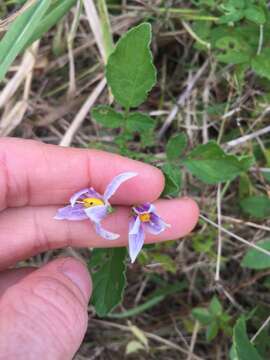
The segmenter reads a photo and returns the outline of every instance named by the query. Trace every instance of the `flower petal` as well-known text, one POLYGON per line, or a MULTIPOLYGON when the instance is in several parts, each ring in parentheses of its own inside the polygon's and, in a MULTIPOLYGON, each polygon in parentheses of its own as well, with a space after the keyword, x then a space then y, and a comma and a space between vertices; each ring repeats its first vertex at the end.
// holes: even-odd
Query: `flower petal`
POLYGON ((83 207, 80 205, 76 205, 72 207, 73 206, 68 205, 68 206, 58 209, 57 213, 54 218, 54 219, 61 220, 84 220, 88 218, 84 211, 83 207))
POLYGON ((71 199, 70 197, 70 202, 71 206, 74 206, 77 200, 81 199, 79 198, 91 197, 98 198, 102 198, 100 194, 97 192, 91 187, 92 188, 86 188, 79 191, 72 195, 71 199))
POLYGON ((157 235, 164 231, 166 228, 170 227, 170 225, 165 223, 157 214, 153 213, 151 213, 151 221, 143 224, 146 231, 152 234, 157 235))
POLYGON ((130 220, 129 243, 129 255, 131 259, 131 261, 133 264, 137 257, 143 246, 145 236, 143 228, 139 219, 139 217, 137 217, 135 221, 134 218, 130 220))
POLYGON ((95 223, 95 227, 97 234, 104 238, 104 239, 109 240, 114 240, 118 238, 119 238, 120 235, 115 233, 110 232, 106 230, 103 228, 102 227, 100 223, 95 223))
POLYGON ((105 191, 104 196, 105 201, 107 201, 117 190, 121 184, 129 179, 133 178, 133 177, 137 176, 137 173, 133 172, 126 172, 116 176, 107 187, 105 191))
POLYGON ((95 206, 87 208, 84 208, 84 211, 88 218, 92 221, 96 223, 100 222, 108 213, 108 205, 103 205, 105 206, 95 206))
POLYGON ((146 203, 142 204, 138 206, 133 207, 134 212, 138 214, 147 213, 149 213, 155 211, 155 206, 153 204, 149 203, 146 203))

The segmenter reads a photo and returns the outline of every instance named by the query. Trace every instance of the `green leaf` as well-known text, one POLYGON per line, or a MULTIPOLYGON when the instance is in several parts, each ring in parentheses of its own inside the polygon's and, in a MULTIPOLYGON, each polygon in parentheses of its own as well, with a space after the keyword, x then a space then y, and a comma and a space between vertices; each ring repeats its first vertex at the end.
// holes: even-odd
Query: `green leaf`
POLYGON ((219 326, 217 321, 212 321, 208 327, 207 326, 206 336, 206 340, 209 341, 213 340, 217 335, 219 330, 219 326))
POLYGON ((212 314, 210 314, 210 313, 207 309, 198 307, 193 309, 192 312, 193 317, 197 320, 202 324, 204 325, 208 325, 212 322, 213 318, 212 314))
POLYGON ((91 112, 91 116, 99 123, 106 127, 111 128, 118 128, 124 125, 124 118, 122 114, 115 111, 115 110, 108 106, 100 106, 93 108, 91 112))
POLYGON ((182 180, 180 168, 167 163, 162 168, 165 178, 165 186, 162 195, 165 196, 176 196, 179 194, 181 187, 182 180))
MULTIPOLYGON (((259 251, 255 249, 249 249, 242 261, 241 264, 242 267, 246 267, 251 269, 260 270, 270 268, 270 256, 259 251)), ((256 245, 266 250, 270 251, 270 239, 265 239, 265 240, 258 242, 256 245)))
POLYGON ((119 40, 113 52, 110 56, 106 68, 106 76, 108 83, 117 102, 127 109, 139 106, 146 98, 148 93, 152 88, 156 81, 156 71, 152 59, 152 55, 150 50, 151 34, 151 25, 148 23, 143 23, 138 26, 131 29, 119 40))
POLYGON ((126 264, 125 266, 126 248, 113 248, 111 249, 94 249, 89 265, 92 273, 93 285, 93 289, 92 302, 95 307, 97 314, 102 317, 111 312, 121 301, 126 281, 125 272, 126 264), (96 256, 99 260, 99 264, 97 269, 93 268, 97 266, 96 256), (101 260, 100 252, 104 255, 101 260))
POLYGON ((270 64, 269 60, 270 56, 270 49, 268 48, 267 48, 263 50, 261 54, 255 56, 251 61, 251 66, 253 71, 258 75, 262 77, 267 77, 265 78, 270 79, 270 64))
POLYGON ((38 39, 58 22, 70 9, 77 1, 78 0, 55 0, 51 5, 44 16, 39 23, 34 33, 28 43, 29 46, 32 42, 33 42, 38 39))
POLYGON ((222 53, 217 55, 217 59, 222 62, 230 64, 239 64, 246 63, 250 61, 251 51, 250 47, 248 43, 242 39, 236 36, 225 36, 217 40, 216 45, 218 49, 222 50, 222 53))
POLYGON ((153 131, 153 130, 155 126, 155 122, 152 118, 145 114, 138 112, 134 112, 129 115, 127 119, 127 130, 131 132, 136 132, 140 133, 149 132, 153 131))
POLYGON ((35 31, 45 13, 49 7, 51 0, 40 0, 26 10, 20 15, 16 18, 14 22, 9 27, 7 32, 0 42, 0 80, 3 79, 9 67, 12 63, 16 57, 24 48, 35 31))
POLYGON ((256 349, 251 343, 249 340, 247 333, 245 320, 243 318, 239 318, 234 328, 233 335, 233 344, 235 351, 238 360, 263 360, 256 349))
POLYGON ((270 216, 270 199, 266 196, 263 195, 259 196, 252 196, 241 200, 240 205, 243 211, 247 214, 255 218, 261 219, 266 218, 270 216))
POLYGON ((222 306, 220 302, 216 296, 214 296, 211 301, 209 305, 209 312, 217 317, 221 316, 222 312, 223 311, 222 306))
POLYGON ((188 156, 184 161, 185 165, 191 173, 202 181, 208 184, 218 184, 216 183, 232 180, 242 172, 247 170, 252 165, 253 159, 247 156, 239 158, 234 155, 230 155, 225 153, 222 148, 220 148, 218 144, 211 140, 209 143, 197 146, 188 156))
POLYGON ((244 11, 245 18, 259 25, 261 25, 265 23, 266 21, 266 16, 265 12, 263 8, 255 5, 251 6, 244 11))
POLYGON ((187 145, 187 138, 185 134, 183 133, 171 137, 167 144, 166 149, 166 154, 168 159, 172 161, 178 159, 186 147, 187 145))

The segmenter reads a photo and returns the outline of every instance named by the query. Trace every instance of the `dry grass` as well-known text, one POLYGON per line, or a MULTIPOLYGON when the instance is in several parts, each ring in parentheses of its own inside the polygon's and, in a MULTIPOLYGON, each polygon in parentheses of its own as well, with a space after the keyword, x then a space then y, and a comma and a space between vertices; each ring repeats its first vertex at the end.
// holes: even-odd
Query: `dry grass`
MULTIPOLYGON (((188 174, 184 174, 183 194, 189 194, 198 201, 203 214, 225 229, 227 233, 217 232, 212 225, 201 222, 191 235, 182 240, 164 246, 161 251, 171 256, 176 265, 176 274, 168 272, 159 264, 143 265, 135 264, 128 273, 128 286, 123 304, 116 312, 132 308, 145 302, 158 285, 151 279, 158 274, 168 284, 185 279, 188 287, 181 292, 171 295, 154 307, 129 320, 144 332, 149 341, 149 351, 130 355, 129 359, 227 359, 231 343, 230 337, 220 334, 214 342, 207 343, 203 332, 191 316, 191 310, 197 306, 206 306, 214 293, 218 294, 226 310, 234 317, 258 304, 269 311, 270 295, 263 282, 270 275, 270 271, 254 273, 240 267, 240 262, 247 249, 246 245, 235 239, 231 233, 253 244, 270 235, 270 222, 250 221, 242 216, 235 200, 238 196, 238 181, 227 187, 204 186, 188 174), (195 252, 192 243, 196 237, 213 240, 212 250, 214 254, 195 252)), ((262 150, 269 135, 269 106, 264 100, 264 88, 254 82, 253 74, 248 74, 242 92, 237 90, 229 67, 220 66, 211 54, 194 49, 194 39, 187 26, 169 13, 160 14, 155 7, 165 2, 152 0, 148 1, 128 1, 129 9, 123 4, 121 11, 111 13, 112 30, 115 40, 130 27, 147 18, 152 19, 154 36, 152 47, 159 76, 158 83, 151 93, 149 101, 142 106, 143 111, 149 113, 156 112, 157 128, 157 143, 151 150, 156 164, 162 163, 165 142, 175 132, 187 132, 190 148, 209 139, 218 139, 223 147, 235 153, 249 152, 253 145, 262 150), (224 108, 217 113, 208 111, 218 104, 224 104, 224 108), (230 136, 233 132, 237 135, 231 140, 230 136)), ((92 17, 94 3, 85 1, 85 10, 80 13, 76 30, 72 29, 76 8, 55 28, 18 59, 8 74, 8 80, 0 89, 0 134, 35 139, 49 143, 78 147, 101 146, 107 149, 113 149, 115 133, 98 126, 89 116, 89 110, 94 104, 110 102, 110 95, 105 88, 103 65, 105 57, 98 29, 99 17, 92 17), (61 25, 64 29, 59 42, 55 36, 61 25), (72 31, 72 46, 67 45, 72 31)), ((90 321, 88 331, 83 344, 75 360, 89 359, 123 359, 127 343, 135 338, 126 319, 120 320, 95 318, 93 307, 89 306, 90 321)), ((262 176, 257 163, 249 175, 256 187, 270 192, 270 187, 262 176)), ((59 252, 51 251, 30 261, 40 264, 48 261, 59 252)), ((91 251, 63 250, 67 253, 87 259, 91 251)), ((0 22, 0 28, 5 26, 6 22, 0 22)), ((168 6, 174 2, 166 0, 168 6)))

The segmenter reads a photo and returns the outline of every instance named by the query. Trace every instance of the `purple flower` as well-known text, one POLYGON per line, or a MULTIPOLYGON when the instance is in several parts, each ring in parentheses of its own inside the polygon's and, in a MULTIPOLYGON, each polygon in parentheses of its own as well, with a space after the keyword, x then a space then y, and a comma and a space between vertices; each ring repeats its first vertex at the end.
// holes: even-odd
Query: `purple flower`
POLYGON ((154 205, 149 203, 145 203, 145 204, 133 207, 132 210, 132 217, 129 224, 129 255, 133 264, 135 260, 143 246, 144 242, 145 235, 145 231, 155 235, 159 234, 171 225, 165 223, 157 214, 154 205))
POLYGON ((70 199, 70 205, 59 209, 55 217, 54 218, 58 220, 81 220, 90 219, 94 223, 96 232, 102 237, 108 240, 112 240, 117 239, 119 235, 108 231, 102 228, 101 222, 108 214, 112 212, 112 208, 108 200, 111 198, 111 197, 117 190, 122 183, 136 176, 137 174, 133 172, 125 172, 115 177, 107 187, 103 195, 102 195, 95 191, 92 187, 81 190, 75 193, 70 199))

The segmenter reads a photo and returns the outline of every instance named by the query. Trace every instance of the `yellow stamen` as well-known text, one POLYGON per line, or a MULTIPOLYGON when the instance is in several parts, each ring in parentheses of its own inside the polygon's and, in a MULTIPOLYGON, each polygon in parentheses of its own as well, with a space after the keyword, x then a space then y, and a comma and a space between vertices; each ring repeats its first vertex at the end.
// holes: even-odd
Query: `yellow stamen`
POLYGON ((82 200, 83 202, 84 207, 89 208, 89 207, 100 206, 104 205, 104 203, 101 199, 95 198, 86 198, 82 200))
POLYGON ((139 217, 142 222, 148 222, 150 221, 150 217, 151 217, 150 213, 142 213, 144 214, 140 214, 139 217))

